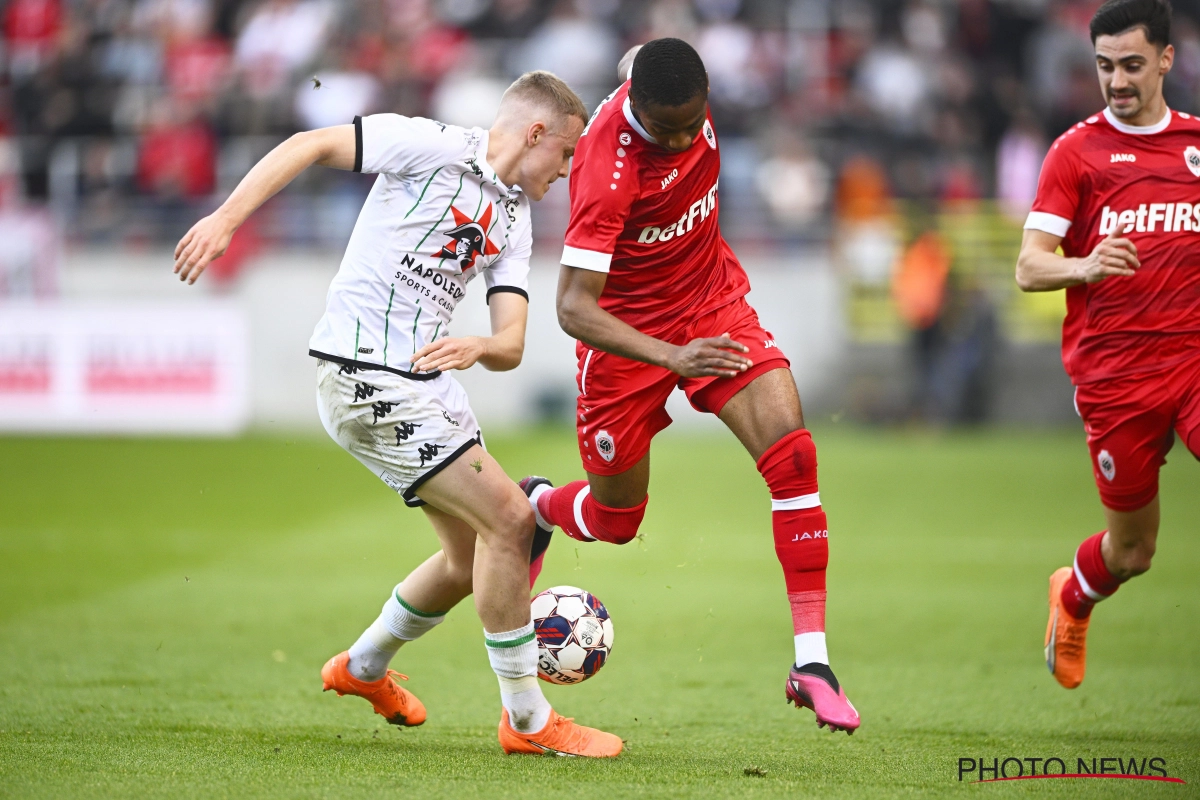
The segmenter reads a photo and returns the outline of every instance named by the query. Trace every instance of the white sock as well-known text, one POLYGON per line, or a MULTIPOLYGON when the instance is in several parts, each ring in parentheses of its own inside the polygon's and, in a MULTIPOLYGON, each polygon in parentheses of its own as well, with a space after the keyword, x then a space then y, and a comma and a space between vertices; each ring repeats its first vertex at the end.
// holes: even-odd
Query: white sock
POLYGON ((518 732, 529 733, 538 731, 546 726, 552 709, 543 694, 537 678, 537 643, 532 622, 512 631, 493 633, 484 630, 486 644, 490 663, 499 680, 502 704, 508 713, 510 725, 518 732))
POLYGON ((422 612, 405 603, 399 594, 398 585, 382 608, 381 614, 350 648, 348 670, 356 679, 372 682, 385 676, 391 660, 405 643, 416 639, 446 619, 445 614, 422 612))
POLYGON ((540 496, 547 491, 550 491, 553 487, 546 484, 541 484, 533 490, 528 498, 534 512, 537 525, 544 529, 553 531, 555 526, 549 523, 541 514, 538 508, 537 501, 540 496))
POLYGON ((816 662, 828 666, 829 662, 827 653, 825 632, 809 632, 795 635, 796 666, 801 667, 807 664, 816 662))

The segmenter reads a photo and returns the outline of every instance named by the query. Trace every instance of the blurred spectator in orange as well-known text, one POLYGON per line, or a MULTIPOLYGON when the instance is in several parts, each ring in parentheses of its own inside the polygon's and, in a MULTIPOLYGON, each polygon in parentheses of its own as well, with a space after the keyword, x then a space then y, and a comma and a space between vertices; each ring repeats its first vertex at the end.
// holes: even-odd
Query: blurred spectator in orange
POLYGON ((835 250, 839 261, 856 282, 871 285, 886 284, 899 247, 898 236, 892 216, 892 200, 886 173, 881 165, 870 157, 859 155, 850 159, 843 167, 836 191, 835 210, 837 215, 835 250))
POLYGON ((942 237, 936 230, 928 229, 917 237, 898 261, 892 280, 892 294, 900 315, 909 328, 920 331, 932 328, 939 320, 945 299, 951 260, 948 248, 942 237))

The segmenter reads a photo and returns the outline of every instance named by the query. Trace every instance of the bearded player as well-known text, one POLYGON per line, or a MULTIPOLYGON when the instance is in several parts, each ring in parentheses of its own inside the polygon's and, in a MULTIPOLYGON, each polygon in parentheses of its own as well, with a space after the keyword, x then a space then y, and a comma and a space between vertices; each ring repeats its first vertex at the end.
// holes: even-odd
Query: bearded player
POLYGON ((584 106, 566 84, 548 72, 532 72, 520 77, 505 94, 491 129, 469 129, 388 113, 354 119, 355 123, 296 134, 261 160, 215 213, 197 223, 177 246, 175 272, 193 283, 253 211, 312 164, 378 175, 361 211, 309 348, 316 364, 318 411, 329 435, 413 507, 422 507, 443 546, 391 591, 379 617, 349 649, 331 658, 321 671, 325 690, 363 697, 391 724, 416 727, 427 719, 424 704, 394 679, 408 679, 388 667, 398 651, 443 621, 448 611, 472 592, 484 629, 484 642, 501 690, 500 744, 507 753, 615 756, 623 749, 620 737, 578 725, 552 711, 537 682, 537 648, 527 589, 541 567, 534 526, 526 495, 485 451, 479 427, 462 386, 446 372, 479 364, 491 370, 512 370, 522 359, 528 306, 527 279, 531 247, 530 200, 540 200, 553 180, 566 175, 568 162, 586 120, 584 106), (488 337, 450 337, 447 328, 470 280, 482 276, 486 283, 493 333, 488 337))
POLYGON ((1090 25, 1100 83, 1108 107, 1060 136, 1046 158, 1015 273, 1023 291, 1067 290, 1067 312, 1063 332, 1063 363, 1075 387, 1075 405, 1082 418, 1107 527, 1079 545, 1072 567, 1062 567, 1051 576, 1045 655, 1048 668, 1062 687, 1075 688, 1084 679, 1087 629, 1094 604, 1113 595, 1122 583, 1150 569, 1160 521, 1157 474, 1177 435, 1192 454, 1200 458, 1200 188, 1200 121, 1166 107, 1162 87, 1175 55, 1169 41, 1171 8, 1164 0, 1109 0, 1098 9, 1090 25))
POLYGON ((695 409, 717 415, 747 448, 771 491, 775 548, 783 569, 794 622, 796 660, 786 683, 787 700, 814 710, 819 725, 853 733, 860 719, 829 666, 824 631, 829 532, 818 492, 816 448, 803 420, 799 396, 787 360, 744 297, 751 287, 745 273, 717 227, 719 146, 708 112, 708 77, 699 55, 682 40, 667 38, 647 42, 633 59, 632 76, 598 108, 580 140, 570 177, 571 211, 557 292, 560 326, 578 341, 578 444, 587 478, 556 489, 538 485, 532 492, 540 528, 558 526, 577 540, 624 544, 634 539, 648 503, 650 439, 672 422, 663 405, 676 386, 683 389, 695 409))

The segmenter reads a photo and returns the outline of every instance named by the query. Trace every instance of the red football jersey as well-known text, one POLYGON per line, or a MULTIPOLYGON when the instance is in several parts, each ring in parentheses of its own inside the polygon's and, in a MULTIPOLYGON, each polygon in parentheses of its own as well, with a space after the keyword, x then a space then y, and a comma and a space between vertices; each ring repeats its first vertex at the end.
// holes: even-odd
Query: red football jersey
POLYGON ((1170 110, 1159 124, 1143 127, 1125 125, 1107 109, 1066 131, 1052 146, 1042 167, 1037 196, 1025 227, 1063 236, 1061 247, 1067 257, 1085 257, 1118 225, 1137 248, 1141 266, 1135 275, 1110 277, 1098 283, 1068 287, 1062 347, 1064 366, 1075 385, 1165 368, 1198 352, 1200 337, 1200 119, 1170 110))
POLYGON ((692 319, 744 296, 750 290, 746 274, 720 233, 717 215, 720 154, 710 115, 689 150, 676 154, 655 143, 629 110, 627 81, 598 107, 577 146, 570 178, 570 217, 562 260, 563 265, 609 273, 599 304, 602 308, 644 333, 658 336, 678 328, 692 319))

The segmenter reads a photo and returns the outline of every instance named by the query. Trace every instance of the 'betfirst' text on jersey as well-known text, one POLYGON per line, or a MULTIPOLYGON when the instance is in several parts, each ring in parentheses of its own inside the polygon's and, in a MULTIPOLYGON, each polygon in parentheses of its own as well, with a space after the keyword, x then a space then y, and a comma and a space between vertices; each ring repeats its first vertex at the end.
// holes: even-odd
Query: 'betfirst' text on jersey
POLYGON ((532 243, 529 200, 518 188, 503 185, 486 161, 488 133, 480 129, 465 129, 425 119, 381 114, 354 119, 357 141, 355 171, 379 174, 359 215, 338 272, 329 289, 326 310, 310 341, 310 354, 324 359, 379 367, 410 376, 412 354, 427 344, 448 334, 452 314, 471 280, 483 274, 489 295, 507 290, 527 297, 528 269, 532 243))
POLYGON ((1145 127, 1127 126, 1106 110, 1071 128, 1054 143, 1044 162, 1035 203, 1025 227, 1061 236, 1063 253, 1068 257, 1085 257, 1115 228, 1136 245, 1141 266, 1133 276, 1117 276, 1067 289, 1067 313, 1063 334, 1063 360, 1075 385, 1168 368, 1200 348, 1200 121, 1187 114, 1170 111, 1159 124, 1145 127))
POLYGON ((719 232, 718 217, 719 147, 710 117, 688 150, 675 154, 659 145, 644 130, 629 107, 627 82, 600 105, 580 140, 573 161, 570 182, 570 219, 561 263, 567 266, 609 273, 599 303, 601 307, 641 331, 653 334, 675 330, 695 317, 745 296, 750 287, 743 269, 719 232))

